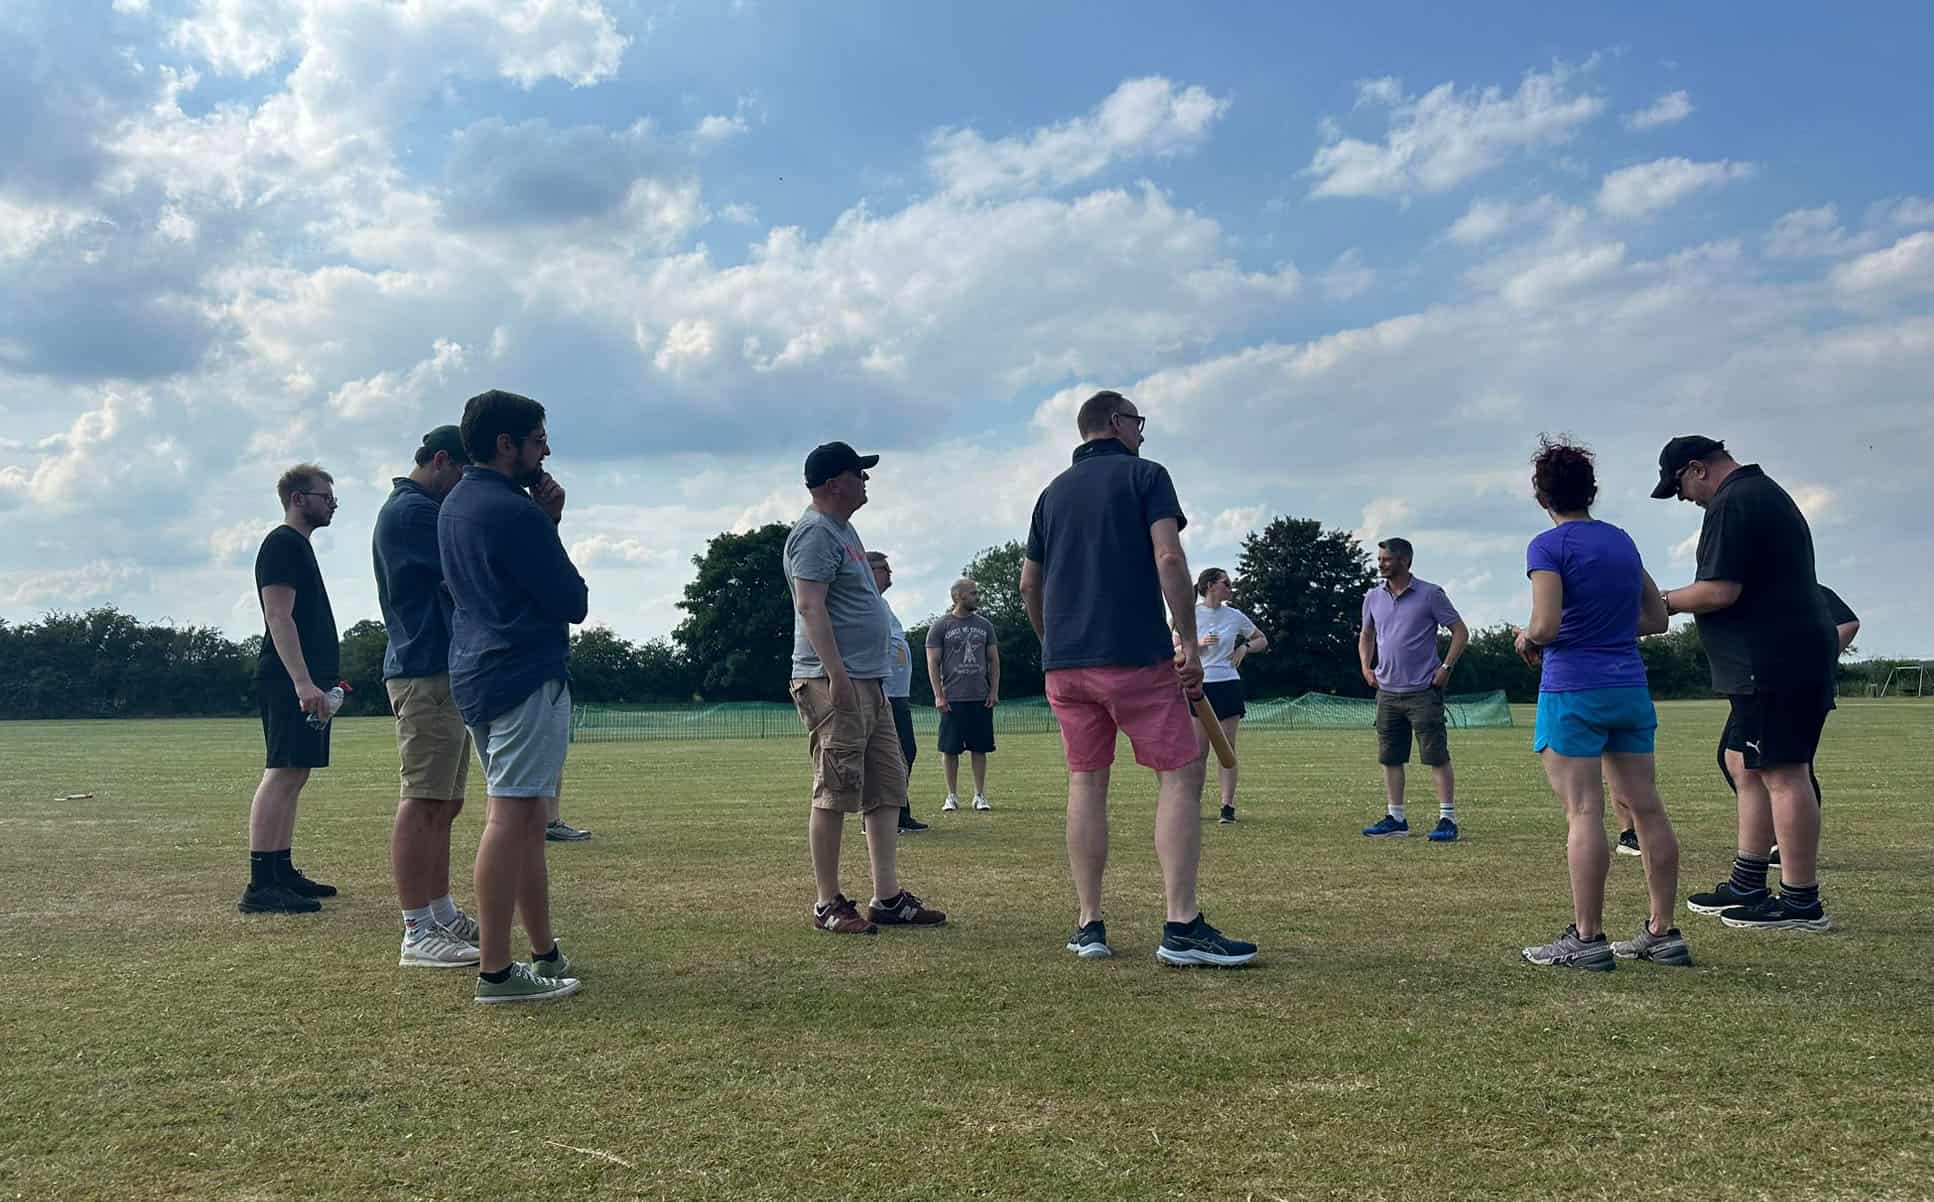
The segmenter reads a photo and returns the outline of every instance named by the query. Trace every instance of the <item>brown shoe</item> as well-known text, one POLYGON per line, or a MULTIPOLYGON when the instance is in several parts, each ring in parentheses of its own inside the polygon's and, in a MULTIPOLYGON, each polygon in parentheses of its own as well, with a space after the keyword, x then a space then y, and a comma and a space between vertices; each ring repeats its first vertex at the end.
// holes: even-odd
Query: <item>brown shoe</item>
POLYGON ((898 897, 889 902, 873 899, 869 901, 868 912, 873 922, 883 925, 937 926, 945 924, 947 917, 945 913, 928 907, 919 898, 903 888, 898 897))
POLYGON ((837 934, 877 934, 877 929, 874 924, 861 917, 854 903, 842 895, 837 895, 833 902, 823 907, 815 905, 813 909, 813 922, 816 929, 837 934))

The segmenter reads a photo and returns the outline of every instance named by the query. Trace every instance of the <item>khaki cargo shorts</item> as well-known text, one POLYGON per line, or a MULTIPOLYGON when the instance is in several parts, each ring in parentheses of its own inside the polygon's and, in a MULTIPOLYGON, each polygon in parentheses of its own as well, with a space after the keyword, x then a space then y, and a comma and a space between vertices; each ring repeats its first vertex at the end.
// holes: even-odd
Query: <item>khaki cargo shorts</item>
POLYGON ((471 738, 451 693, 449 674, 442 673, 429 676, 393 678, 385 682, 394 714, 401 765, 401 798, 408 799, 463 801, 472 746, 471 738))
POLYGON ((814 766, 812 807, 850 813, 867 813, 886 807, 898 809, 907 803, 907 769, 891 711, 879 680, 853 680, 857 701, 853 709, 836 709, 831 702, 831 683, 825 678, 792 679, 788 689, 809 735, 809 750, 814 766))
POLYGON ((1410 758, 1413 729, 1421 762, 1430 767, 1444 766, 1450 762, 1446 730, 1446 716, 1443 692, 1431 688, 1412 693, 1393 693, 1379 689, 1377 695, 1376 724, 1379 747, 1379 762, 1387 767, 1406 764, 1410 758))

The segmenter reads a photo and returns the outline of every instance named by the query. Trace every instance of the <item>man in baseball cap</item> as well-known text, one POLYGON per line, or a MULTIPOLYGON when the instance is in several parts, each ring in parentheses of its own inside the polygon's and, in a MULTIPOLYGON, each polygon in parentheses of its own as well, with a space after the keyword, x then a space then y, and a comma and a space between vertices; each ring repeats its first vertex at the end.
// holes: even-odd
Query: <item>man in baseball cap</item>
POLYGON ((1665 499, 1681 495, 1681 475, 1694 463, 1725 451, 1725 443, 1701 435, 1678 436, 1669 441, 1662 450, 1659 458, 1660 481, 1650 495, 1655 499, 1665 499))
POLYGON ((805 484, 810 489, 817 489, 847 472, 869 469, 877 465, 880 457, 876 455, 860 456, 848 443, 837 441, 819 445, 805 459, 805 484))

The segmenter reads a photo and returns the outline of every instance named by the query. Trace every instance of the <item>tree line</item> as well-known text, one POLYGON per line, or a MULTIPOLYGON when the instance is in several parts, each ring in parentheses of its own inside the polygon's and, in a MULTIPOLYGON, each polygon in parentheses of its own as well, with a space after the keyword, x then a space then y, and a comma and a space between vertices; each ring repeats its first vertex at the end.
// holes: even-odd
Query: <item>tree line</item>
MULTIPOLYGON (((785 701, 792 644, 792 612, 780 562, 789 526, 775 522, 744 533, 720 533, 693 562, 696 572, 677 605, 685 615, 669 637, 634 643, 601 626, 572 634, 573 696, 585 704, 649 704, 703 701, 785 701)), ((0 719, 249 714, 255 712, 253 677, 263 636, 232 640, 214 628, 145 623, 109 605, 78 613, 53 612, 25 625, 0 621, 0 719)), ((1377 582, 1370 553, 1348 532, 1323 529, 1316 520, 1279 517, 1243 538, 1235 568, 1235 603, 1270 635, 1271 652, 1246 661, 1242 672, 1252 698, 1291 696, 1311 690, 1355 697, 1370 694, 1357 670, 1356 642, 1362 595, 1377 582)), ((1044 689, 1039 649, 1018 590, 1024 546, 1012 541, 980 551, 960 571, 980 584, 983 615, 994 625, 1002 653, 1002 697, 1037 697, 1044 689)), ((1476 629, 1448 687, 1456 694, 1503 690, 1513 702, 1535 701, 1539 677, 1515 655, 1510 626, 1476 629)), ((1695 627, 1690 623, 1640 643, 1653 694, 1661 699, 1710 697, 1708 667, 1695 627)), ((342 676, 352 687, 346 713, 387 714, 389 702, 380 678, 387 637, 381 622, 365 619, 342 634, 342 676)), ((935 615, 921 615, 907 631, 913 657, 912 696, 915 704, 931 704, 923 641, 935 615)), ((1871 660, 1840 665, 1841 693, 1864 694, 1901 661, 1871 660)))

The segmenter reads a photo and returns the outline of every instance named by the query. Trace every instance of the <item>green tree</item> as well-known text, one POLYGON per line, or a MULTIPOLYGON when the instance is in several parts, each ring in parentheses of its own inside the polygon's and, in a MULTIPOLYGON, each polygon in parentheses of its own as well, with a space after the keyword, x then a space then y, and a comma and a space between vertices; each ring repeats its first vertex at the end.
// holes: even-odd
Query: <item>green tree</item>
MULTIPOLYGON (((1044 689, 1040 644, 1030 624, 1018 586, 1026 548, 1016 540, 984 549, 964 566, 961 574, 976 581, 980 588, 981 613, 995 628, 1001 659, 1001 696, 1007 698, 1038 696, 1044 689)), ((924 644, 927 624, 923 624, 919 642, 913 649, 916 679, 925 676, 924 644)))
MULTIPOLYGON (((340 679, 347 682, 351 690, 345 702, 344 711, 352 715, 389 714, 391 710, 383 675, 384 658, 387 651, 387 633, 382 621, 364 618, 343 631, 340 643, 340 679)), ((326 692, 337 681, 317 679, 316 684, 326 692)))
POLYGON ((695 689, 708 699, 785 701, 790 668, 793 611, 781 564, 789 526, 775 522, 742 534, 725 532, 710 541, 704 554, 692 559, 699 572, 676 605, 688 614, 672 634, 691 669, 695 689))
POLYGON ((1241 543, 1233 603, 1253 620, 1271 640, 1269 653, 1245 661, 1242 670, 1253 696, 1282 696, 1311 690, 1359 696, 1368 692, 1359 672, 1356 645, 1363 594, 1377 582, 1371 558, 1349 532, 1323 530, 1317 520, 1276 517, 1260 531, 1248 534, 1241 543))

